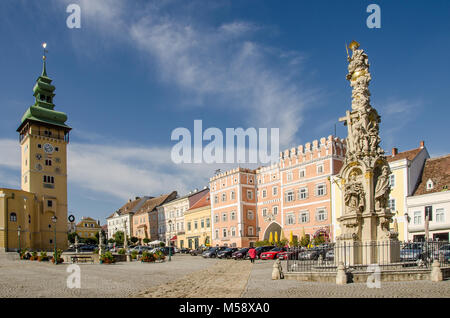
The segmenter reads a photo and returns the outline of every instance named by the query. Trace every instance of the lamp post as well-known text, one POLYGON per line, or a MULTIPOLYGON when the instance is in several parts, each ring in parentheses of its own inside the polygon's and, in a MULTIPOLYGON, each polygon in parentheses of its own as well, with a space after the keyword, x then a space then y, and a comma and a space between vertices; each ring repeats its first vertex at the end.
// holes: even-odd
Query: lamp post
POLYGON ((57 252, 56 237, 56 226, 57 218, 55 214, 52 218, 52 222, 54 223, 54 252, 53 256, 54 260, 54 264, 57 265, 57 261, 58 261, 56 257, 57 252))
POLYGON ((172 224, 172 220, 170 220, 168 221, 169 225, 169 257, 168 261, 171 261, 171 234, 172 224))
POLYGON ((20 255, 21 249, 21 238, 20 240, 21 234, 21 227, 19 224, 18 229, 18 248, 19 246, 18 251, 20 255))

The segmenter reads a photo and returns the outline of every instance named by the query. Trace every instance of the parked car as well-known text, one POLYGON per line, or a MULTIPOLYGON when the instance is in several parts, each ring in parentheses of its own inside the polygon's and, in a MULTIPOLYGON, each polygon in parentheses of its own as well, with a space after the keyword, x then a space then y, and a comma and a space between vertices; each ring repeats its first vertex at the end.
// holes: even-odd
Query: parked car
POLYGON ((232 254, 238 250, 238 248, 230 247, 231 248, 227 248, 218 252, 217 253, 217 257, 222 259, 224 258, 228 258, 228 259, 232 257, 232 254))
POLYGON ((434 258, 439 260, 441 256, 442 257, 443 257, 444 262, 449 262, 450 260, 450 244, 448 244, 441 246, 439 249, 435 250, 433 254, 434 258))
POLYGON ((263 260, 272 259, 276 259, 277 255, 282 252, 285 252, 287 248, 283 247, 276 247, 268 251, 264 252, 260 254, 260 259, 263 260))
POLYGON ((147 246, 136 246, 130 249, 130 253, 134 251, 138 252, 138 254, 142 254, 144 251, 148 251, 151 249, 147 246))
POLYGON ((424 255, 423 243, 419 243, 418 242, 414 243, 410 243, 406 244, 401 250, 400 253, 400 260, 403 261, 416 261, 420 259, 424 259, 425 253, 424 255))
POLYGON ((206 251, 206 250, 200 247, 198 247, 198 248, 190 250, 189 253, 190 255, 195 256, 200 255, 204 252, 206 251))
POLYGON ((261 247, 257 247, 255 248, 256 254, 256 259, 260 258, 261 253, 263 253, 271 250, 277 246, 259 246, 261 247))
POLYGON ((335 256, 335 252, 334 249, 330 249, 326 252, 325 259, 325 260, 330 261, 334 261, 335 256))
POLYGON ((187 248, 181 248, 179 252, 183 254, 189 254, 190 250, 187 248))
POLYGON ((299 253, 300 253, 305 250, 301 248, 290 248, 285 251, 280 253, 277 255, 278 259, 285 260, 289 259, 290 260, 297 260, 298 258, 299 253))
POLYGON ((318 260, 320 255, 322 255, 324 259, 326 256, 327 249, 321 248, 319 248, 315 247, 317 248, 312 248, 299 253, 298 258, 300 260, 318 260))
POLYGON ((232 254, 232 258, 237 260, 238 259, 242 259, 246 258, 247 254, 249 250, 249 248, 241 248, 243 249, 239 249, 233 253, 232 254))
POLYGON ((99 247, 95 245, 84 245, 79 248, 80 253, 81 252, 92 252, 97 248, 99 247))
POLYGON ((217 253, 229 247, 213 247, 202 253, 202 257, 207 258, 213 258, 217 257, 217 253))

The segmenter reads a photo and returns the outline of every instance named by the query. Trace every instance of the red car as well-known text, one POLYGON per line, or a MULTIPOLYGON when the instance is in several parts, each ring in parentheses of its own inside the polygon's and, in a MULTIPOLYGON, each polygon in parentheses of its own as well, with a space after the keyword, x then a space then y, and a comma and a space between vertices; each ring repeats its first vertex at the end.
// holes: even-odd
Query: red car
POLYGON ((278 259, 282 260, 286 260, 289 258, 290 260, 294 259, 298 259, 298 254, 303 251, 305 250, 303 249, 297 248, 299 249, 295 249, 287 250, 288 251, 278 253, 278 259))
POLYGON ((271 259, 276 259, 278 254, 284 252, 286 252, 286 248, 276 247, 269 251, 261 253, 260 255, 260 259, 264 260, 271 259))

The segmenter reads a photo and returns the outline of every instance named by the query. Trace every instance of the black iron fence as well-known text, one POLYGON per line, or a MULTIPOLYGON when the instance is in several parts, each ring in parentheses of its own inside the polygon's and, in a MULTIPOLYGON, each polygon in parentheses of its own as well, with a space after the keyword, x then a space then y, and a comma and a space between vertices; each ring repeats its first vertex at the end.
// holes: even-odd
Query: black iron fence
POLYGON ((450 267, 450 246, 449 242, 440 241, 418 242, 400 242, 396 241, 368 242, 341 242, 333 243, 312 248, 296 247, 288 248, 287 252, 279 255, 279 258, 287 260, 287 272, 337 271, 337 267, 341 262, 346 269, 365 270, 370 266, 376 265, 386 270, 396 270, 416 268, 430 268, 434 260, 438 260, 441 267, 450 267))

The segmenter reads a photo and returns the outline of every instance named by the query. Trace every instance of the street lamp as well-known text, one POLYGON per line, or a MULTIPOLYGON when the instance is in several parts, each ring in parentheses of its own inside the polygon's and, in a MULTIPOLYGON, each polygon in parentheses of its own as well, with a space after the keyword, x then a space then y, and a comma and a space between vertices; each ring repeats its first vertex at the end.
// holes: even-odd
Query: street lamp
POLYGON ((18 229, 18 247, 19 247, 18 251, 20 255, 21 249, 21 244, 20 246, 21 242, 20 238, 21 234, 21 227, 19 224, 18 229))
POLYGON ((57 218, 55 214, 51 219, 54 224, 54 252, 53 256, 54 260, 54 264, 57 265, 57 261, 58 261, 56 257, 57 252, 56 237, 56 226, 57 218))
POLYGON ((171 261, 171 234, 172 224, 172 220, 170 220, 168 221, 169 225, 169 257, 168 261, 171 261))

